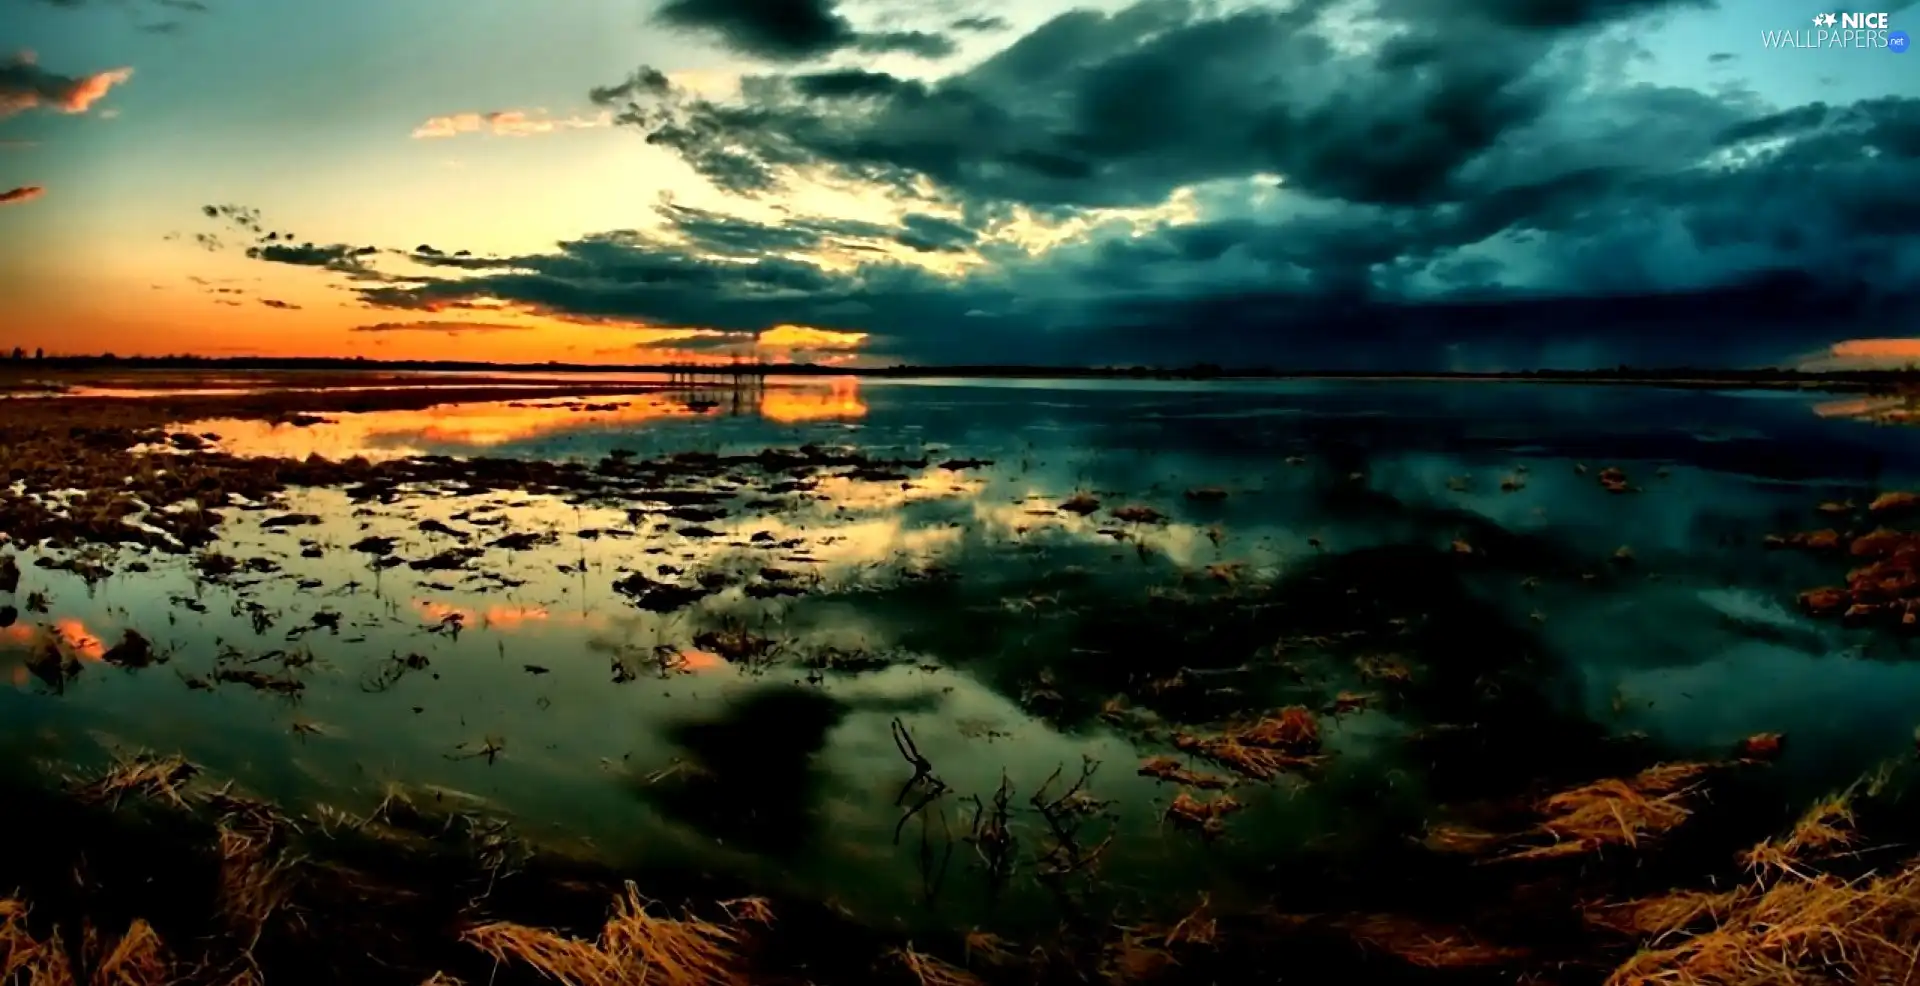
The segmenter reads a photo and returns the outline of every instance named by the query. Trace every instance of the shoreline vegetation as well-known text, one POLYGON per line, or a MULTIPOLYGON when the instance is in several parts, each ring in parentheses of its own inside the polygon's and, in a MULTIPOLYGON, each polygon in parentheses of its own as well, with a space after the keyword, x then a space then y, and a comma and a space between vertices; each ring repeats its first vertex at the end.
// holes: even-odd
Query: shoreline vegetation
POLYGON ((861 366, 757 362, 593 364, 565 363, 497 363, 443 360, 384 361, 338 358, 56 356, 37 359, 0 360, 0 392, 32 390, 36 375, 117 372, 147 375, 157 372, 390 375, 394 383, 419 382, 413 374, 512 375, 661 374, 702 381, 731 378, 846 376, 880 379, 985 379, 1250 380, 1384 382, 1500 382, 1635 385, 1713 389, 1796 389, 1834 391, 1900 391, 1920 387, 1920 368, 1809 371, 1785 368, 1633 367, 1475 371, 1292 369, 1201 364, 1175 367, 1124 366, 940 365, 861 366))
MULTIPOLYGON (((1288 858, 1250 878, 1258 899, 1153 899, 1129 914, 1065 907, 1056 933, 1017 942, 974 927, 914 938, 836 907, 696 868, 620 872, 575 851, 529 843, 507 819, 442 806, 431 792, 397 788, 367 814, 277 806, 167 751, 119 750, 104 771, 14 757, 0 771, 8 852, 0 857, 0 986, 279 986, 283 983, 720 986, 1180 986, 1228 982, 1361 982, 1415 986, 1726 986, 1909 983, 1920 951, 1920 803, 1910 756, 1814 804, 1784 804, 1766 782, 1786 737, 1757 734, 1720 756, 1680 762, 1648 743, 1542 713, 1527 649, 1457 587, 1462 570, 1533 579, 1539 546, 1490 525, 1455 516, 1452 545, 1324 554, 1290 581, 1263 581, 1222 568, 1202 588, 1149 594, 1134 625, 1121 607, 1105 611, 1141 649, 1076 671, 1108 689, 1100 719, 1136 742, 1142 761, 1109 766, 1162 780, 1168 832, 1198 840, 1234 837, 1232 815, 1279 776, 1312 780, 1333 752, 1321 739, 1341 718, 1374 702, 1412 712, 1433 783, 1452 776, 1455 794, 1363 850, 1288 858), (1314 707, 1214 709, 1166 667, 1170 652, 1189 662, 1247 662, 1261 672, 1331 682, 1360 674, 1373 693, 1332 692, 1314 707), (1165 743, 1150 740, 1158 714, 1177 729, 1165 743)), ((831 475, 895 482, 930 467, 966 472, 992 463, 887 459, 814 446, 729 457, 699 453, 578 463, 425 457, 384 462, 243 458, 174 426, 219 415, 312 424, 328 412, 636 390, 592 381, 506 389, 476 375, 412 387, 388 364, 324 381, 381 381, 371 388, 11 401, 0 422, 0 599, 21 590, 21 568, 145 571, 175 555, 215 583, 240 567, 220 551, 222 522, 239 511, 278 511, 287 491, 329 486, 372 508, 427 489, 468 496, 511 490, 635 506, 642 514, 711 500, 713 482, 734 478, 767 499, 831 475)), ((1920 613, 1920 536, 1887 525, 1920 512, 1920 495, 1889 493, 1816 508, 1835 529, 1782 536, 1767 546, 1872 562, 1838 587, 1801 598, 1809 613, 1899 630, 1920 613)), ((995 879, 1054 879, 1064 902, 1106 879, 1078 826, 1101 806, 1083 787, 1095 764, 1074 785, 980 794, 967 853, 995 879)), ((614 587, 643 611, 680 612, 712 587, 630 576, 614 587)), ((1055 509, 1151 527, 1161 512, 1080 492, 1055 509)), ((80 665, 50 636, 33 659, 52 703, 80 665)), ((160 662, 133 631, 100 661, 132 675, 160 662)), ((908 736, 896 768, 909 785, 946 787, 908 736)), ((1377 511, 1399 509, 1339 473, 1322 495, 1377 511)), ((1594 586, 1633 570, 1631 553, 1558 578, 1594 586)), ((1593 479, 1611 494, 1644 492, 1611 466, 1593 479)), ((270 689, 294 678, 232 672, 232 686, 270 689)), ((361 548, 378 567, 392 547, 361 548)), ((262 369, 209 361, 207 372, 262 369)))

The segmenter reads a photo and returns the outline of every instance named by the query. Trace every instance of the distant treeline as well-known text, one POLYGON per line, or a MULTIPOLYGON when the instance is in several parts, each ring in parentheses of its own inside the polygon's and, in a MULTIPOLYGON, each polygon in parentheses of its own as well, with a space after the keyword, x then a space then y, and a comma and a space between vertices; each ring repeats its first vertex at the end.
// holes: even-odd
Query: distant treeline
POLYGON ((1405 379, 1593 382, 1628 381, 1656 383, 1789 385, 1850 383, 1869 385, 1920 383, 1920 368, 1813 371, 1779 368, 1637 367, 1468 372, 1413 370, 1318 370, 1263 367, 1227 367, 1207 362, 1176 367, 1052 366, 1012 364, 849 366, 748 362, 713 364, 645 364, 511 363, 441 360, 372 360, 364 358, 201 356, 118 357, 112 354, 80 356, 50 356, 13 349, 7 363, 44 370, 154 370, 431 372, 650 373, 710 376, 852 375, 865 377, 1092 378, 1173 379, 1405 379))

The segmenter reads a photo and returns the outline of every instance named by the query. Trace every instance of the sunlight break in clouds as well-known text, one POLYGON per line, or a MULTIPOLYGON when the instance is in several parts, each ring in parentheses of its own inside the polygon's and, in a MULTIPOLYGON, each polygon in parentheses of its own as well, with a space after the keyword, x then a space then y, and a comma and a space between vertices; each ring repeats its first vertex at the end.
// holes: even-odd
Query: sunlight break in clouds
POLYGON ((35 53, 23 50, 0 65, 0 120, 41 106, 70 115, 83 114, 107 95, 114 86, 126 82, 133 74, 133 68, 123 67, 79 77, 69 77, 40 68, 35 53))
POLYGON ((42 186, 22 186, 0 192, 0 205, 20 204, 34 200, 44 195, 46 189, 42 186))
POLYGON ((412 136, 417 139, 451 138, 461 134, 486 132, 498 136, 531 136, 565 130, 576 130, 608 127, 613 122, 611 113, 604 112, 592 117, 573 116, 559 119, 548 117, 541 111, 502 110, 485 113, 467 112, 430 118, 413 131, 412 136))

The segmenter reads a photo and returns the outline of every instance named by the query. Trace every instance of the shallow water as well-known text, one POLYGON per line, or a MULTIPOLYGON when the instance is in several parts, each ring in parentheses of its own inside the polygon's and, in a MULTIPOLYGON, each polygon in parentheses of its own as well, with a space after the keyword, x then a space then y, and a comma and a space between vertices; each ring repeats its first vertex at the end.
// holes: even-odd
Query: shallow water
POLYGON ((1799 395, 1508 384, 855 381, 786 381, 739 395, 642 394, 348 414, 304 426, 225 420, 180 423, 238 454, 390 457, 428 455, 577 459, 824 445, 931 463, 901 479, 839 476, 771 498, 764 478, 741 474, 717 515, 522 495, 418 493, 383 503, 318 489, 232 516, 220 552, 277 568, 209 582, 187 557, 155 555, 99 581, 28 564, 14 605, 42 593, 52 605, 0 631, 0 718, 9 745, 42 758, 88 762, 112 746, 177 751, 269 797, 363 812, 396 783, 449 803, 509 814, 527 835, 634 865, 692 864, 739 872, 882 919, 1045 926, 1058 905, 1024 870, 997 899, 967 834, 1004 775, 1014 795, 1015 830, 1030 848, 1046 840, 1030 796, 1058 769, 1057 795, 1095 759, 1089 793, 1112 804, 1086 828, 1088 845, 1114 835, 1100 866, 1106 900, 1224 896, 1276 858, 1365 846, 1419 824, 1440 794, 1410 739, 1447 710, 1410 701, 1323 719, 1329 760, 1321 772, 1233 790, 1247 807, 1213 843, 1160 819, 1174 789, 1135 772, 1182 720, 1141 731, 1096 711, 1111 694, 1145 695, 1119 672, 1129 647, 1165 646, 1155 678, 1188 668, 1209 709, 1256 710, 1379 688, 1344 661, 1314 665, 1295 682, 1244 673, 1240 664, 1279 659, 1270 639, 1241 653, 1181 652, 1178 641, 1239 641, 1197 624, 1209 598, 1309 596, 1342 559, 1389 558, 1372 572, 1382 599, 1411 592, 1486 623, 1422 638, 1414 664, 1502 667, 1485 691, 1524 681, 1561 717, 1648 740, 1671 757, 1721 757, 1745 735, 1776 730, 1792 739, 1776 774, 1784 799, 1840 783, 1907 747, 1920 710, 1920 668, 1885 638, 1800 616, 1794 594, 1837 577, 1833 563, 1760 548, 1764 533, 1825 526, 1812 505, 1920 481, 1920 434, 1862 423, 1799 395), (725 572, 725 588, 664 614, 639 608, 613 585, 634 571, 664 581, 725 572), (902 823, 901 786, 914 775, 890 728, 897 718, 951 792, 902 823), (383 534, 410 563, 468 544, 484 550, 457 569, 382 568, 350 545, 383 534), (1164 512, 1165 523, 1128 523, 1055 509, 1078 490, 1164 512), (24 659, 51 633, 85 666, 59 691, 29 674, 24 659), (169 664, 129 673, 98 661, 128 628, 172 655, 169 664), (1396 567, 1448 563, 1458 540, 1490 561, 1407 590, 1396 567), (219 668, 250 668, 304 685, 294 697, 229 683, 195 689, 219 668), (755 660, 723 658, 725 635, 766 641, 755 660), (1595 478, 1605 465, 1622 468, 1638 491, 1610 494, 1595 478), (512 532, 543 535, 523 550, 487 545, 512 532), (715 779, 686 789, 685 761, 698 759, 715 779), (314 526, 262 527, 289 513, 322 517, 314 526), (1154 626, 1154 600, 1171 601, 1169 626, 1154 626))

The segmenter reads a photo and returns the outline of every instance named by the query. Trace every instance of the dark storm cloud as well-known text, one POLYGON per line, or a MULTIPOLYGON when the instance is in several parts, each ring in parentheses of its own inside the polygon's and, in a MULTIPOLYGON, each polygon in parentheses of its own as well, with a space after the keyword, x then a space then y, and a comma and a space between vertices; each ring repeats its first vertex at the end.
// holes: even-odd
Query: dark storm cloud
POLYGON ((1386 26, 1365 44, 1332 42, 1328 33, 1359 30, 1341 0, 1219 13, 1175 0, 1150 0, 1114 13, 1065 13, 964 72, 923 81, 857 68, 747 78, 737 99, 705 99, 646 69, 592 97, 730 192, 754 198, 820 178, 901 194, 904 217, 889 224, 798 216, 771 222, 667 203, 655 230, 584 234, 545 251, 496 259, 423 246, 407 254, 428 276, 362 275, 358 295, 371 307, 420 312, 505 305, 569 318, 753 332, 784 322, 871 334, 876 352, 918 362, 1167 363, 1413 368, 1760 362, 1913 320, 1920 304, 1920 101, 1890 97, 1845 105, 1767 106, 1750 95, 1625 82, 1633 48, 1595 35, 1618 19, 1689 4, 1394 1, 1382 8, 1386 26), (1034 224, 1071 222, 1076 232, 1045 248, 1025 245, 1034 224), (1119 217, 1107 209, 1161 206, 1178 190, 1180 209, 1119 217))
POLYGON ((1005 18, 988 15, 962 17, 949 24, 951 30, 984 33, 1006 30, 1011 25, 1005 18))
POLYGON ((366 258, 378 253, 378 249, 373 247, 355 247, 345 244, 319 245, 305 243, 301 244, 271 244, 249 247, 245 254, 250 258, 270 262, 298 266, 321 267, 343 272, 364 268, 366 258))
POLYGON ((861 32, 839 11, 834 0, 669 0, 654 15, 661 24, 710 35, 732 50, 771 61, 796 62, 819 58, 847 48, 872 53, 900 52, 937 59, 953 53, 956 45, 945 36, 921 31, 861 32))
POLYGON ((1260 8, 1203 18, 1185 0, 1150 0, 1115 14, 1081 11, 1058 16, 968 72, 927 84, 868 72, 754 80, 743 102, 673 98, 622 116, 731 192, 758 195, 780 189, 798 169, 827 169, 847 177, 902 186, 928 179, 962 197, 1054 207, 1125 206, 1154 203, 1182 184, 1260 172, 1279 173, 1306 190, 1358 201, 1425 202, 1448 192, 1458 170, 1544 110, 1569 82, 1542 64, 1551 42, 1529 34, 1472 37, 1443 18, 1392 38, 1366 56, 1342 56, 1325 36, 1305 30, 1328 2, 1316 0, 1285 10, 1260 8))

